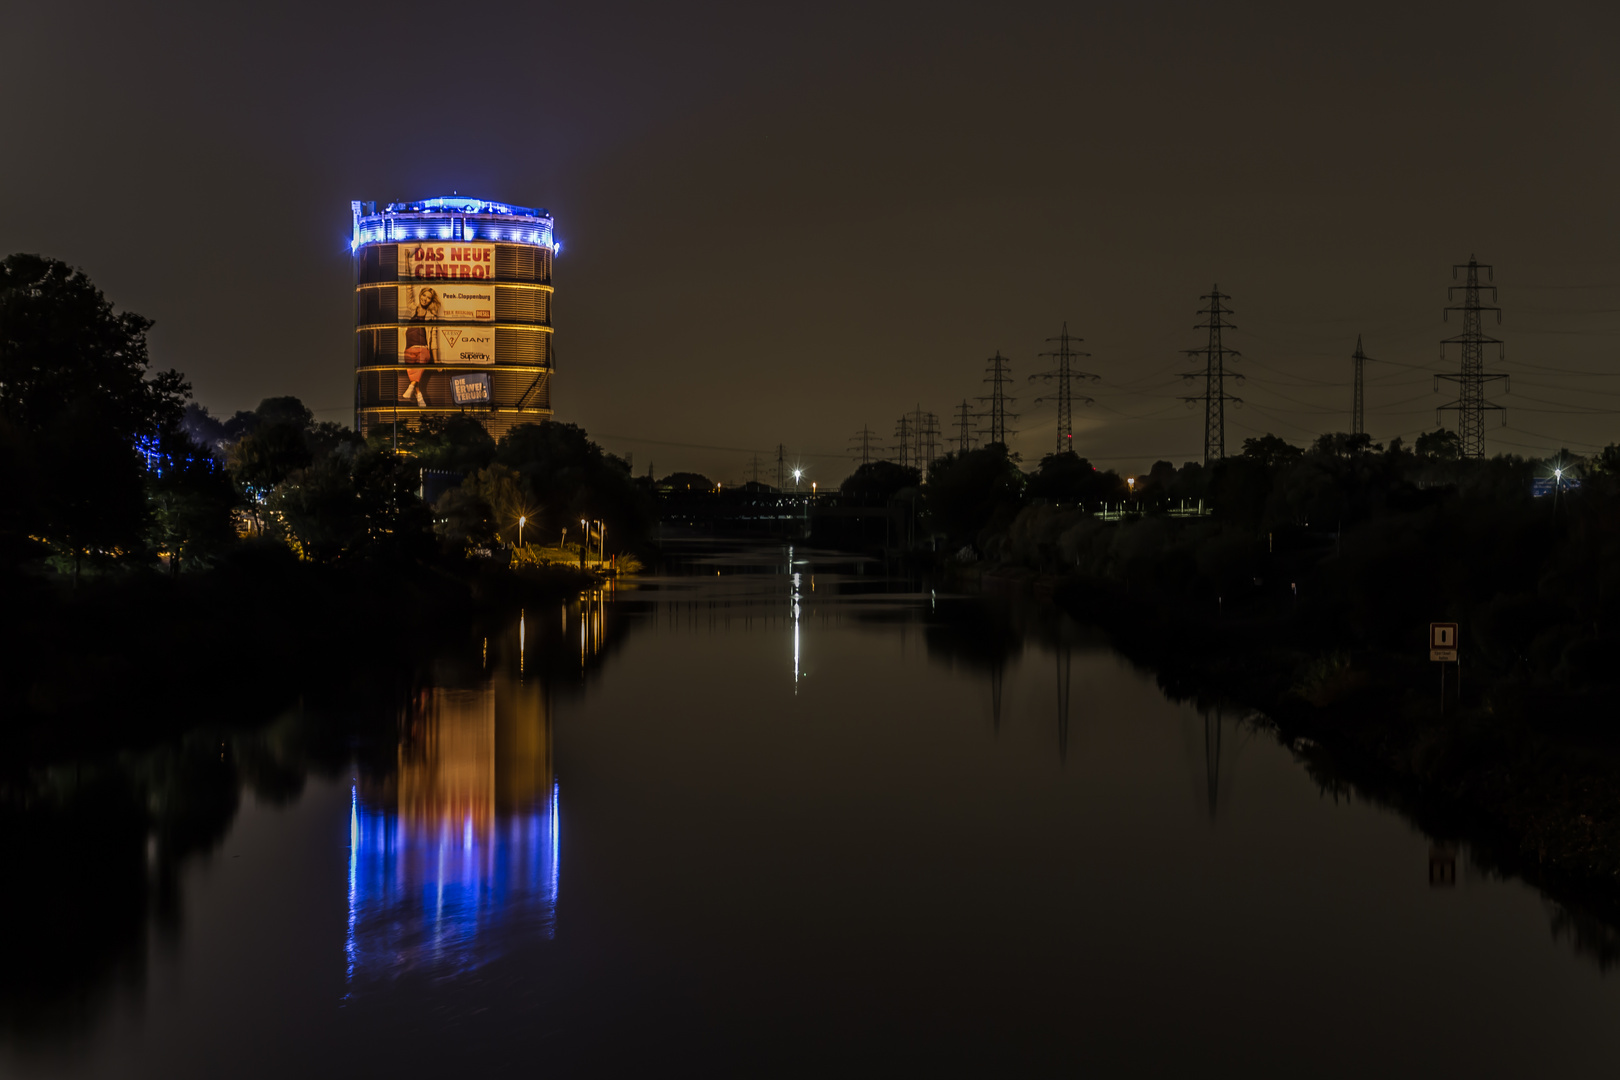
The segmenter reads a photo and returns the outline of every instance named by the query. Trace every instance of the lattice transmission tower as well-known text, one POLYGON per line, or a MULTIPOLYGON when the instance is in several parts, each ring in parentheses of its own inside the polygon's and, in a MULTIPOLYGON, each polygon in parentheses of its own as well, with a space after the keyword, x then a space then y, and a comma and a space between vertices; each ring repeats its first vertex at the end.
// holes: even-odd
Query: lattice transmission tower
POLYGON ((931 412, 924 412, 919 405, 908 417, 912 441, 911 450, 911 464, 925 473, 937 455, 936 451, 940 438, 940 428, 937 415, 931 412))
POLYGON ((898 421, 895 433, 895 446, 898 456, 898 464, 902 467, 908 467, 911 463, 915 436, 911 416, 907 414, 901 416, 898 421))
POLYGON ((956 410, 956 417, 954 424, 957 430, 956 441, 958 454, 964 454, 974 448, 976 434, 973 424, 979 417, 971 411, 969 400, 964 399, 956 410))
POLYGON ((1057 349, 1039 354, 1042 358, 1052 358, 1057 365, 1051 370, 1034 374, 1029 377, 1030 381, 1038 379, 1055 382, 1055 395, 1036 399, 1035 404, 1055 402, 1057 410, 1056 452, 1061 453, 1073 450, 1072 405, 1076 397, 1085 404, 1095 404, 1094 399, 1086 395, 1074 395, 1072 382, 1079 379, 1099 380, 1099 376, 1078 370, 1074 362, 1081 357, 1089 358, 1091 354, 1077 350, 1073 347, 1084 339, 1069 336, 1066 321, 1058 338, 1047 339, 1047 343, 1057 345, 1057 349))
POLYGON ((1363 353, 1362 336, 1358 334, 1357 346, 1352 358, 1354 363, 1352 423, 1350 432, 1355 435, 1365 434, 1364 395, 1364 364, 1368 357, 1363 353))
POLYGON ((1004 357, 998 352, 987 361, 986 377, 983 381, 992 385, 992 393, 977 399, 988 404, 989 408, 985 415, 990 423, 989 429, 982 429, 991 444, 999 443, 1005 446, 1011 436, 1016 433, 1007 427, 1008 419, 1018 419, 1018 414, 1007 412, 1007 404, 1017 399, 1006 393, 1006 389, 1012 382, 1010 359, 1004 357))
POLYGON ((1207 346, 1199 349, 1184 350, 1190 356, 1203 356, 1206 361, 1205 371, 1183 373, 1184 380, 1205 379, 1204 393, 1183 398, 1189 405, 1201 401, 1205 404, 1205 431, 1204 464, 1225 458, 1224 420, 1226 403, 1241 404, 1241 399, 1226 393, 1226 380, 1242 381, 1243 375, 1225 370, 1227 358, 1240 358, 1240 352, 1224 347, 1222 331, 1237 328, 1223 318, 1233 313, 1221 303, 1231 297, 1220 293, 1216 284, 1211 293, 1200 298, 1209 302, 1209 306, 1199 310, 1199 314, 1209 316, 1206 322, 1195 325, 1194 329, 1207 329, 1209 333, 1207 346))
POLYGON ((870 430, 868 426, 864 425, 862 429, 851 438, 852 445, 850 451, 853 457, 858 458, 863 466, 874 460, 874 456, 882 453, 882 447, 875 438, 875 433, 870 430))
POLYGON ((1443 317, 1447 322, 1452 311, 1462 311, 1464 320, 1463 334, 1441 340, 1441 357, 1445 358, 1447 345, 1460 345, 1461 369, 1457 375, 1436 375, 1435 380, 1436 391, 1441 380, 1458 382, 1459 392, 1457 400, 1439 407, 1436 414, 1454 410, 1458 415, 1460 456, 1465 459, 1478 459, 1484 456, 1484 412, 1488 410, 1500 411, 1504 407, 1485 401, 1485 382, 1508 378, 1502 374, 1485 375, 1483 365, 1484 347, 1490 344, 1498 345, 1498 360, 1504 359, 1505 351, 1503 341, 1483 334, 1481 313, 1494 311, 1498 325, 1501 320, 1501 309, 1497 306, 1481 307, 1479 294, 1483 287, 1492 291, 1493 305, 1498 298, 1495 285, 1480 286, 1478 273, 1483 267, 1489 280, 1494 280, 1494 266, 1479 263, 1472 254, 1467 264, 1453 264, 1454 281, 1459 270, 1467 269, 1466 284, 1448 287, 1448 300, 1452 300, 1459 287, 1465 291, 1464 305, 1443 308, 1443 317))

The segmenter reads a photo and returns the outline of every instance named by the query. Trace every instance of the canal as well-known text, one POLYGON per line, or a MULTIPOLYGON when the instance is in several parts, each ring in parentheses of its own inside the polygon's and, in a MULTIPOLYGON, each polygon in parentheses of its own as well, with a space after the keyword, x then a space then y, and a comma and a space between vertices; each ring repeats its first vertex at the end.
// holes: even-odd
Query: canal
MULTIPOLYGON (((525 610, 419 669, 352 720, 293 711, 265 729, 200 733, 176 745, 50 779, 89 800, 110 772, 163 805, 173 828, 150 835, 104 903, 129 925, 51 929, 60 963, 45 994, 8 1000, 0 1072, 38 1076, 532 1075, 718 1071, 763 1074, 1092 1070, 1101 1075, 1246 1072, 1252 1075, 1609 1075, 1620 1056, 1620 988, 1598 929, 1520 882, 1500 880, 1347 784, 1304 766, 1305 747, 1282 745, 1259 716, 1170 698, 1092 633, 1033 598, 951 595, 885 574, 880 563, 776 546, 678 549, 661 572, 573 602, 525 610)), ((74 869, 74 851, 9 864, 7 890, 74 869)))

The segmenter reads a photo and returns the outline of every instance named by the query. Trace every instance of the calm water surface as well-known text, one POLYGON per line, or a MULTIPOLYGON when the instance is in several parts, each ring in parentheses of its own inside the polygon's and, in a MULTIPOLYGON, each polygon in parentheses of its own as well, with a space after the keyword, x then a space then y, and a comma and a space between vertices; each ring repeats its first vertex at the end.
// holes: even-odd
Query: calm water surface
POLYGON ((1613 1075, 1620 1064, 1620 983, 1564 930, 1565 914, 1523 884, 1495 880, 1348 787, 1313 778, 1292 750, 1237 714, 1177 703, 1078 626, 1037 604, 942 595, 883 578, 878 564, 771 548, 692 552, 668 574, 580 602, 537 610, 429 667, 385 706, 397 722, 332 757, 333 736, 299 715, 220 743, 240 801, 210 840, 174 867, 167 902, 139 929, 136 957, 87 982, 64 1019, 8 1025, 0 1067, 8 1075, 97 1076, 612 1074, 628 1071, 785 1073, 1091 1070, 1098 1075, 1247 1072, 1264 1075, 1613 1075))

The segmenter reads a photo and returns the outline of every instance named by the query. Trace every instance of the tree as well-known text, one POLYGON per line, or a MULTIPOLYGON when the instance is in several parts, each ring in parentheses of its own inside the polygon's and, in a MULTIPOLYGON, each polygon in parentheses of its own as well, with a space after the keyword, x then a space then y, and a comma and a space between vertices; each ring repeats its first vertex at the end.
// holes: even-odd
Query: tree
POLYGON ((1420 433, 1414 444, 1414 451, 1418 457, 1442 460, 1457 460, 1460 456, 1461 443, 1457 434, 1440 427, 1432 432, 1420 433))
POLYGON ((237 539, 231 515, 239 498, 223 465, 209 451, 195 443, 179 424, 159 442, 156 466, 147 472, 147 485, 153 523, 151 542, 156 549, 168 553, 171 574, 179 574, 183 563, 207 562, 237 539))
POLYGON ((402 445, 423 467, 467 474, 489 465, 495 456, 496 444, 481 422, 471 415, 458 415, 445 418, 428 418, 419 431, 402 433, 402 445))
POLYGON ((1258 438, 1245 439, 1242 446, 1242 456, 1255 461, 1269 468, 1291 463, 1300 459, 1304 453, 1302 449, 1290 444, 1280 437, 1269 433, 1258 438))
POLYGON ((1087 460, 1071 450, 1048 455, 1042 459, 1036 473, 1029 479, 1025 494, 1030 498, 1042 498, 1064 502, 1091 504, 1125 499, 1129 493, 1128 484, 1115 473, 1099 471, 1087 460))
POLYGON ((888 461, 877 461, 860 465, 840 486, 840 494, 854 499, 876 503, 885 503, 903 489, 920 486, 922 479, 921 471, 915 467, 904 466, 888 461))
POLYGON ((1168 498, 1177 478, 1177 471, 1174 465, 1166 460, 1157 460, 1146 475, 1139 478, 1136 488, 1137 495, 1145 499, 1163 499, 1168 498))
POLYGON ((270 534, 290 542, 302 558, 317 562, 332 562, 364 543, 367 538, 367 518, 347 462, 337 455, 330 455, 320 461, 294 471, 275 487, 266 500, 267 528, 270 534))
POLYGON ((1364 433, 1355 434, 1340 432, 1322 434, 1316 439, 1311 448, 1311 454, 1319 456, 1346 458, 1374 452, 1382 452, 1382 444, 1372 444, 1371 436, 1364 433))
POLYGON ((1015 460, 1003 443, 992 443, 986 447, 961 453, 951 452, 930 466, 927 505, 937 523, 955 540, 976 539, 981 532, 998 519, 1010 520, 1022 502, 1024 478, 1015 460))
POLYGON ((675 472, 656 482, 657 489, 675 492, 708 492, 714 490, 716 484, 704 475, 691 472, 675 472))
POLYGON ((291 422, 273 421, 257 425, 251 433, 244 436, 230 449, 228 459, 231 475, 250 493, 267 493, 299 470, 307 468, 315 462, 315 456, 307 441, 305 429, 291 422))
POLYGON ((4 532, 42 538, 77 569, 86 553, 110 554, 139 548, 147 517, 143 462, 136 445, 152 445, 178 421, 190 388, 175 370, 151 374, 145 334, 152 323, 136 313, 115 313, 112 305, 81 271, 39 255, 15 254, 0 261, 0 416, 12 439, 28 447, 34 496, 6 506, 4 532))
POLYGON ((487 468, 473 473, 464 480, 461 489, 466 496, 482 504, 491 513, 493 527, 499 536, 515 541, 519 526, 519 517, 529 518, 534 516, 533 500, 521 475, 511 469, 499 464, 492 464, 487 468))
POLYGON ((555 534, 585 518, 605 521, 610 545, 616 543, 629 547, 650 534, 655 519, 655 506, 648 492, 631 478, 629 463, 604 451, 575 424, 551 423, 518 425, 499 441, 494 462, 522 475, 543 528, 555 534))
POLYGON ((464 555, 470 547, 492 547, 499 541, 494 511, 484 499, 464 485, 448 489, 434 505, 434 531, 447 551, 464 555))

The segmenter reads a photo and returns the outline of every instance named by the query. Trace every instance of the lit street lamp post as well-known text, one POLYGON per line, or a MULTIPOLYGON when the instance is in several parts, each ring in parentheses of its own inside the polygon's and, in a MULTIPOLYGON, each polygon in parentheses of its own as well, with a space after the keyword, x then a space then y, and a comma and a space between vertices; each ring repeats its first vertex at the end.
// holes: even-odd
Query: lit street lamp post
POLYGON ((518 546, 522 547, 522 531, 526 521, 526 516, 520 516, 518 523, 519 527, 518 538, 518 546))

